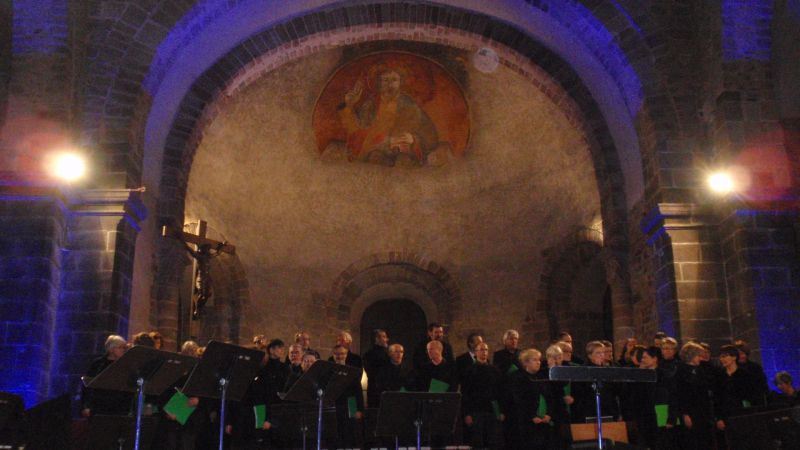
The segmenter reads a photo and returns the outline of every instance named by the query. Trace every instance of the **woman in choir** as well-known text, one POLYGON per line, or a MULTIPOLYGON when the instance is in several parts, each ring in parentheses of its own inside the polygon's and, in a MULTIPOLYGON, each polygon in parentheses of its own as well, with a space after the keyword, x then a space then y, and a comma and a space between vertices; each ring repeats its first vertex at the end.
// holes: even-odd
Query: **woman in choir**
MULTIPOLYGON (((81 399, 81 416, 90 417, 97 414, 118 415, 128 414, 133 405, 133 397, 130 393, 122 392, 90 389, 83 387, 81 399)), ((123 337, 116 335, 109 335, 104 344, 105 355, 93 361, 84 376, 88 379, 95 377, 123 355, 128 348, 128 344, 123 337)))
POLYGON ((713 426, 712 401, 710 396, 711 388, 711 374, 701 363, 706 350, 699 344, 694 342, 689 342, 683 346, 680 353, 681 361, 675 374, 677 399, 681 412, 682 429, 678 432, 679 448, 693 450, 709 449, 713 448, 713 426))
POLYGON ((313 364, 318 360, 314 353, 306 353, 302 355, 298 365, 293 364, 297 357, 293 358, 294 345, 291 345, 289 354, 290 362, 293 365, 292 370, 287 379, 283 392, 288 392, 291 388, 313 364), (297 369, 294 369, 296 365, 297 369))
POLYGON ((632 355, 638 343, 635 337, 630 338, 626 339, 622 348, 622 353, 617 363, 621 367, 634 367, 632 360, 632 355))
POLYGON ((715 423, 717 430, 723 431, 727 428, 726 420, 732 415, 741 412, 757 402, 761 390, 757 379, 748 372, 738 368, 739 350, 733 345, 723 345, 719 358, 722 370, 718 372, 713 388, 715 423))
MULTIPOLYGON (((563 381, 551 381, 549 387, 554 407, 551 416, 556 432, 557 444, 557 448, 565 448, 571 442, 570 421, 570 412, 571 406, 574 402, 571 392, 571 383, 563 381)), ((564 365, 562 348, 557 343, 547 348, 545 355, 547 363, 547 370, 545 377, 549 380, 549 369, 564 365)))
MULTIPOLYGON (((573 422, 578 423, 585 423, 588 418, 596 417, 596 412, 595 395, 590 383, 583 382, 579 383, 572 383, 572 393, 575 399, 574 405, 572 409, 573 422)), ((611 417, 615 419, 620 415, 619 409, 620 401, 619 397, 620 391, 619 384, 613 383, 603 383, 600 388, 601 410, 601 416, 606 417, 611 417)), ((586 346, 586 352, 588 359, 587 367, 603 367, 606 362, 606 348, 602 342, 598 341, 591 341, 586 346)))
POLYGON ((511 387, 516 420, 516 428, 514 434, 514 448, 521 450, 543 450, 557 448, 554 425, 552 415, 556 409, 549 381, 540 373, 541 363, 541 352, 535 349, 527 349, 520 353, 519 359, 524 369, 516 372, 511 376, 511 387))
POLYGON ((787 408, 800 405, 800 391, 794 388, 793 384, 793 380, 790 374, 784 370, 776 374, 774 380, 775 385, 779 390, 779 392, 770 392, 769 404, 787 408))
POLYGON ((632 383, 629 388, 629 394, 627 398, 629 405, 626 409, 630 412, 630 417, 636 424, 635 430, 636 443, 641 446, 645 446, 655 450, 665 450, 672 449, 672 429, 676 425, 680 412, 676 396, 676 390, 674 380, 669 371, 659 367, 663 359, 661 349, 653 346, 642 350, 637 350, 637 358, 640 362, 640 369, 655 370, 657 379, 655 383, 632 383))
POLYGON ((677 370, 680 360, 677 354, 678 350, 678 343, 676 339, 671 337, 667 337, 662 340, 660 349, 663 357, 661 361, 660 368, 667 371, 673 376, 677 370))

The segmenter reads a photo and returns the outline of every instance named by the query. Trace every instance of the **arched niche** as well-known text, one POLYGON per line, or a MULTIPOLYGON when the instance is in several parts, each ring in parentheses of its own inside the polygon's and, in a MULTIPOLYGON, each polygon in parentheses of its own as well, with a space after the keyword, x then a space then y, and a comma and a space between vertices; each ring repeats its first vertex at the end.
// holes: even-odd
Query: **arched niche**
POLYGON ((413 350, 425 333, 427 322, 427 315, 417 302, 406 298, 390 298, 374 301, 364 309, 359 322, 360 334, 360 347, 364 354, 372 345, 372 332, 376 329, 386 330, 391 345, 397 343, 403 345, 405 352, 404 365, 410 368, 413 350))

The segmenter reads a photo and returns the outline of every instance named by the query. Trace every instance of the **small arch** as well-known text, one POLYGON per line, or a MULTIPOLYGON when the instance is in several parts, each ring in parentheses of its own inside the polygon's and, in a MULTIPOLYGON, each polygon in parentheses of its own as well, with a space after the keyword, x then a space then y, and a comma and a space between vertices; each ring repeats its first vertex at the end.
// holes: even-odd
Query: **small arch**
POLYGON ((460 290, 448 272, 440 265, 421 256, 408 252, 389 252, 370 256, 352 264, 342 272, 333 283, 326 303, 327 317, 334 317, 338 329, 349 329, 355 335, 362 335, 361 320, 364 313, 371 305, 386 299, 407 299, 419 306, 429 320, 449 323, 460 307, 461 299, 460 290))
POLYGON ((402 297, 395 298, 389 297, 381 300, 375 301, 362 311, 358 324, 361 331, 359 341, 361 352, 367 351, 372 345, 372 330, 380 328, 386 330, 391 342, 403 345, 406 353, 404 361, 404 365, 410 369, 412 352, 421 336, 424 336, 428 322, 426 313, 415 301, 402 297))
POLYGON ((584 229, 576 232, 557 245, 544 251, 545 262, 541 275, 537 301, 527 326, 539 333, 536 338, 543 341, 552 340, 559 331, 568 330, 577 336, 576 341, 603 337, 619 339, 629 336, 631 332, 630 291, 623 273, 621 262, 610 254, 610 250, 604 246, 602 233, 595 230, 584 229), (574 306, 577 297, 593 296, 589 302, 591 307, 575 317, 574 306), (598 323, 596 329, 579 328, 578 323, 598 323))

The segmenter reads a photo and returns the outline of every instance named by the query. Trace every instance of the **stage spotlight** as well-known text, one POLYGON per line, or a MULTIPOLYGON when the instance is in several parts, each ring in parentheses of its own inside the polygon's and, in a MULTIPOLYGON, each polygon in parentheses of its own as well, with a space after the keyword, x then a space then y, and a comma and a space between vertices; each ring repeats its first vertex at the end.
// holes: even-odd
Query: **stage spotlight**
POLYGON ((87 166, 85 158, 81 155, 75 152, 60 152, 52 155, 48 158, 47 167, 49 174, 57 179, 70 183, 79 180, 85 176, 87 171, 87 166))
POLYGON ((726 194, 733 192, 735 188, 732 176, 726 172, 715 172, 710 175, 707 180, 709 188, 714 192, 721 195, 726 194))

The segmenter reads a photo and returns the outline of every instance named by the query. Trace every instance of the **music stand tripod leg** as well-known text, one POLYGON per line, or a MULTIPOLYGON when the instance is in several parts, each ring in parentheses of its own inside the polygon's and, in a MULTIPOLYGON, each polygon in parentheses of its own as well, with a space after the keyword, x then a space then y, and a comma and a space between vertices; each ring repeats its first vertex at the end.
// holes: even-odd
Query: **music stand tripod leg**
POLYGON ((419 417, 414 423, 416 428, 416 448, 417 450, 421 450, 421 435, 422 421, 419 417))
POLYGON ((317 450, 321 450, 322 428, 323 401, 323 396, 324 392, 321 388, 317 390, 318 402, 318 406, 317 429, 317 450))
POLYGON ((144 387, 145 381, 143 377, 139 377, 136 381, 137 385, 137 402, 136 421, 136 425, 134 447, 135 450, 139 450, 141 430, 141 426, 142 412, 144 405, 144 387))
POLYGON ((592 385, 595 393, 596 409, 597 428, 598 436, 598 449, 602 450, 605 447, 603 446, 602 431, 601 403, 600 397, 601 381, 596 381, 592 385))
POLYGON ((221 404, 219 420, 220 420, 219 433, 219 442, 218 449, 223 450, 223 446, 225 427, 226 401, 226 397, 228 385, 228 379, 224 378, 220 378, 219 382, 221 393, 221 404))

